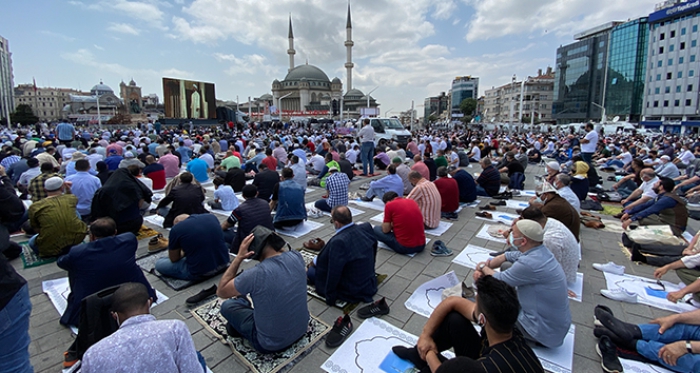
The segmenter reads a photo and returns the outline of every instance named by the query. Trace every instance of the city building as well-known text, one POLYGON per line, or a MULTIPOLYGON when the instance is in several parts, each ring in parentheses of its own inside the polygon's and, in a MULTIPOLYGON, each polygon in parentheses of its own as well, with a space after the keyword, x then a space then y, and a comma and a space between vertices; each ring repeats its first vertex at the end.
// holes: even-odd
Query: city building
MULTIPOLYGON (((272 99, 269 108, 273 108, 272 113, 280 112, 283 117, 302 116, 332 116, 334 104, 339 110, 342 101, 344 118, 358 118, 363 114, 368 114, 362 109, 368 107, 368 97, 361 91, 352 87, 352 70, 354 66, 352 59, 352 48, 355 44, 352 40, 352 30, 350 8, 348 4, 346 28, 346 40, 343 44, 346 48, 346 61, 345 66, 347 74, 347 92, 343 95, 343 85, 340 79, 336 77, 331 81, 323 70, 308 63, 296 66, 294 59, 295 54, 292 22, 290 16, 288 36, 289 46, 287 52, 289 59, 289 66, 287 76, 281 81, 275 79, 272 84, 272 99)), ((379 106, 374 98, 369 97, 369 107, 375 109, 379 106)), ((270 100, 257 100, 265 103, 270 100)), ((269 111, 268 107, 264 107, 265 112, 269 111)))
POLYGON ((698 94, 700 83, 700 50, 697 43, 700 38, 700 1, 679 3, 674 2, 661 4, 654 13, 649 14, 648 21, 650 27, 646 84, 644 103, 644 117, 642 123, 645 127, 660 127, 665 132, 680 133, 688 131, 697 132, 700 125, 698 94))
POLYGON ((15 108, 13 75, 11 53, 9 49, 9 44, 8 40, 0 36, 0 120, 5 119, 5 121, 1 124, 6 124, 9 126, 10 113, 14 112, 14 108, 15 108))
POLYGON ((441 92, 440 95, 433 97, 429 97, 424 100, 424 107, 423 124, 426 125, 430 122, 430 118, 433 118, 433 120, 445 119, 449 115, 450 111, 450 97, 443 92, 441 92))
POLYGON ((72 95, 82 96, 90 94, 87 92, 83 92, 79 90, 68 88, 44 87, 38 87, 34 83, 30 84, 19 84, 14 89, 14 108, 22 104, 30 106, 33 112, 41 121, 48 122, 58 121, 63 118, 63 114, 62 110, 66 105, 70 104, 72 95))
POLYGON ((451 118, 461 118, 463 115, 460 109, 460 105, 462 101, 468 98, 476 99, 480 96, 478 95, 479 85, 479 77, 464 76, 460 77, 456 77, 452 82, 452 87, 450 92, 451 96, 451 118))
POLYGON ((506 123, 506 122, 541 123, 553 122, 552 113, 553 94, 555 74, 550 66, 544 71, 539 69, 536 76, 528 76, 525 80, 518 81, 514 78, 511 82, 485 91, 481 120, 485 122, 506 123), (522 94, 522 111, 521 108, 521 92, 522 94))
POLYGON ((608 61, 608 44, 611 32, 620 22, 609 22, 573 36, 576 42, 557 48, 556 61, 556 77, 554 82, 552 118, 559 124, 578 123, 594 120, 599 122, 603 115, 602 110, 604 91, 605 72, 608 61))
POLYGON ((141 87, 137 86, 135 81, 132 78, 128 85, 121 81, 120 86, 120 96, 122 100, 125 104, 130 114, 139 114, 143 109, 143 98, 141 92, 141 87))
POLYGON ((82 94, 69 94, 69 101, 62 109, 63 118, 82 123, 94 124, 98 123, 98 98, 99 100, 99 115, 103 124, 118 113, 126 112, 126 108, 123 101, 115 95, 111 88, 101 82, 93 87, 88 95, 82 94))

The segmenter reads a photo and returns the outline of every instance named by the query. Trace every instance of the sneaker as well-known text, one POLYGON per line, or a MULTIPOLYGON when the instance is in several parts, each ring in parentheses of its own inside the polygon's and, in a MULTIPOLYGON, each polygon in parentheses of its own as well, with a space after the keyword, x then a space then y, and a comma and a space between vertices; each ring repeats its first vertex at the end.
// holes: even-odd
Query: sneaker
POLYGON ((359 309, 357 313, 358 317, 365 319, 375 316, 377 316, 389 314, 390 309, 384 297, 379 300, 374 302, 369 305, 359 309))
POLYGON ((217 290, 217 285, 214 285, 210 287, 211 288, 201 290, 199 293, 193 296, 186 299, 186 304, 191 305, 196 304, 216 294, 217 290))
POLYGON ((312 218, 320 218, 324 215, 323 214, 320 210, 312 209, 307 211, 307 217, 312 218))
POLYGON ((366 202, 372 202, 374 198, 375 197, 370 197, 364 196, 359 200, 366 202))
POLYGON ((617 355, 617 348, 607 335, 603 335, 596 346, 596 350, 598 354, 601 358, 601 365, 604 371, 610 373, 619 373, 623 372, 623 368, 619 359, 617 355))
POLYGON ((345 317, 338 317, 332 329, 328 334, 326 338, 325 342, 328 347, 333 348, 340 346, 348 335, 353 331, 353 325, 349 315, 345 313, 345 317))
POLYGON ((618 275, 623 275, 625 272, 625 267, 621 265, 618 265, 613 262, 609 262, 605 264, 595 263, 592 264, 593 268, 599 271, 604 272, 610 273, 618 275))
POLYGON ((600 291, 602 295, 610 299, 630 303, 637 303, 637 294, 629 292, 628 290, 621 288, 616 288, 618 289, 610 290, 604 289, 600 291))
POLYGON ((400 359, 408 361, 412 363, 417 369, 421 371, 427 367, 427 362, 421 359, 416 347, 412 347, 410 348, 402 346, 392 346, 392 352, 397 355, 400 359))
POLYGON ((445 245, 441 240, 437 240, 433 245, 432 249, 430 253, 431 256, 442 257, 450 256, 453 254, 452 250, 451 250, 445 246, 445 245))
POLYGON ((65 368, 70 368, 74 365, 79 361, 77 353, 74 351, 65 351, 63 354, 64 359, 63 366, 65 368))
POLYGON ((490 205, 497 206, 506 206, 507 204, 505 200, 500 200, 496 201, 492 201, 491 200, 490 205))
POLYGON ((151 252, 157 252, 165 249, 168 248, 169 242, 168 238, 164 238, 162 234, 158 234, 157 236, 150 239, 148 246, 148 251, 151 252))

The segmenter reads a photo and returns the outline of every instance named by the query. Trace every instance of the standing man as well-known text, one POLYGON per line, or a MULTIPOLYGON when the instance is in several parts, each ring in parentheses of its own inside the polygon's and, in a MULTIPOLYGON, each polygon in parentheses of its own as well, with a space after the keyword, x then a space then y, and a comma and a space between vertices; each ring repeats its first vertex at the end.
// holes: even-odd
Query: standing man
POLYGON ((595 185, 599 183, 599 179, 592 160, 593 154, 596 152, 599 138, 598 133, 594 129, 593 123, 588 122, 585 127, 586 134, 584 138, 580 140, 581 146, 581 156, 584 162, 585 162, 589 165, 589 169, 592 170, 592 175, 589 175, 589 179, 594 176, 593 180, 590 179, 591 185, 595 185))
POLYGON ((366 176, 374 174, 374 165, 373 161, 374 155, 374 145, 375 133, 373 128, 370 124, 370 119, 365 118, 363 122, 364 126, 363 127, 358 134, 362 146, 361 149, 361 155, 363 167, 363 172, 360 176, 366 176), (367 170, 369 163, 369 175, 367 170))

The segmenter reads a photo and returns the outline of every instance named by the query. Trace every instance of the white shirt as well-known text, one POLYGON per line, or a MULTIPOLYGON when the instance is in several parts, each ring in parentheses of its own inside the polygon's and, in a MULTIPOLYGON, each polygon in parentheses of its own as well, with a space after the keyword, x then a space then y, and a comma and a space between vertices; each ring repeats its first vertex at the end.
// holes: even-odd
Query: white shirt
POLYGON ((659 181, 658 177, 654 177, 653 179, 647 182, 648 181, 643 181, 642 184, 637 188, 642 191, 642 195, 639 197, 651 197, 649 198, 654 199, 658 196, 657 195, 653 190, 653 186, 655 185, 657 181, 659 181))
POLYGON ((357 151, 353 150, 355 149, 351 149, 346 152, 346 158, 351 164, 355 164, 357 160, 357 151))
POLYGON ((577 212, 580 213, 580 201, 578 197, 572 190, 569 186, 565 186, 557 191, 558 194, 568 202, 572 205, 577 212))
POLYGON ((210 154, 206 153, 199 156, 199 158, 205 162, 210 170, 213 169, 214 169, 214 160, 210 154))
POLYGON ((576 240, 575 236, 571 232, 564 224, 555 219, 548 218, 544 230, 544 239, 543 244, 551 251, 555 258, 560 264, 566 276, 567 283, 571 284, 576 281, 576 274, 581 256, 580 251, 580 246, 576 240))
POLYGON ((694 154, 688 150, 684 150, 678 157, 682 163, 687 165, 688 164, 695 158, 694 154))
POLYGON ((310 162, 315 170, 319 172, 321 172, 322 171, 325 164, 325 158, 317 154, 315 154, 315 155, 311 157, 310 162))
POLYGON ((627 151, 619 155, 621 161, 623 162, 624 166, 626 166, 631 162, 633 158, 631 154, 627 151))
POLYGON ((581 152, 586 153, 593 153, 596 151, 598 140, 598 135, 596 131, 595 130, 591 130, 585 135, 584 139, 590 141, 587 143, 581 143, 581 152))
POLYGON ((373 142, 375 137, 375 135, 373 127, 369 124, 368 124, 362 128, 358 134, 361 140, 360 141, 364 143, 365 142, 373 142))
POLYGON ((472 156, 471 158, 478 161, 481 157, 481 151, 479 147, 478 146, 474 146, 471 151, 473 155, 472 156))

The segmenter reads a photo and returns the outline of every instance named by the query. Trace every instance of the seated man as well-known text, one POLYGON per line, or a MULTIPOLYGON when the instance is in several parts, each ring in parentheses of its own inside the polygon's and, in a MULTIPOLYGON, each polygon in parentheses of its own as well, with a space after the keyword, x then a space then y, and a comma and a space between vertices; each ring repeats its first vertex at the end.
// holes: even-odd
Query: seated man
POLYGON ((471 152, 468 154, 469 162, 478 162, 482 159, 481 154, 481 150, 479 147, 479 141, 475 140, 471 142, 472 149, 471 147, 471 152))
POLYGON ((276 170, 277 169, 270 169, 267 164, 261 163, 258 167, 259 172, 255 176, 252 184, 258 188, 258 197, 268 202, 269 202, 274 188, 280 181, 280 177, 276 170))
POLYGON ((522 308, 516 325, 527 341, 538 343, 550 349, 561 346, 568 332, 571 322, 566 276, 560 265, 551 252, 542 243, 544 239, 544 231, 539 223, 531 220, 524 219, 514 223, 509 239, 510 245, 518 250, 504 253, 487 262, 479 263, 474 274, 475 281, 485 275, 490 275, 518 289, 518 299, 522 308), (505 271, 496 272, 492 269, 498 268, 506 261, 514 264, 505 271))
POLYGON ((175 217, 184 214, 203 214, 207 212, 202 203, 205 201, 205 195, 200 186, 192 182, 194 178, 190 172, 184 172, 179 176, 180 184, 172 188, 165 198, 161 199, 157 206, 158 214, 164 217, 163 228, 169 228, 173 226, 175 217), (172 203, 172 208, 166 207, 172 203))
POLYGON ((88 373, 97 373, 124 370, 124 361, 128 360, 129 371, 137 372, 150 372, 159 373, 182 372, 203 373, 204 369, 198 358, 190 333, 185 323, 180 320, 157 320, 149 312, 153 300, 145 286, 139 283, 125 283, 112 294, 112 314, 120 328, 111 335, 94 344, 87 350, 82 359, 81 372, 88 373))
POLYGON ((567 174, 560 173, 555 176, 553 185, 557 190, 557 194, 563 198, 580 214, 580 201, 578 197, 573 191, 570 186, 571 182, 571 176, 567 174))
MULTIPOLYGON (((339 155, 339 160, 336 162, 338 163, 340 172, 342 172, 346 174, 351 181, 354 177, 355 176, 353 170, 354 168, 352 163, 346 159, 346 153, 342 152, 339 155)), ((304 171, 304 176, 305 178, 306 174, 304 171)))
MULTIPOLYGON (((653 189, 654 186, 659 180, 654 171, 653 168, 648 167, 641 170, 639 175, 642 180, 642 184, 637 188, 626 198, 621 201, 621 205, 625 206, 625 210, 630 210, 638 206, 656 198, 657 196, 653 189)), ((621 214, 618 218, 622 216, 621 214)))
POLYGON ((228 265, 229 257, 223 234, 220 228, 218 220, 214 215, 208 214, 192 215, 183 214, 177 216, 169 235, 168 252, 168 258, 161 258, 156 261, 155 267, 157 271, 166 276, 186 280, 198 280, 206 278, 215 273, 224 266, 228 265))
POLYGON ((224 184, 231 186, 235 193, 241 192, 243 188, 246 184, 246 173, 240 168, 236 167, 232 167, 226 172, 220 171, 216 172, 217 176, 224 178, 224 184))
POLYGON ((224 179, 218 176, 214 178, 213 183, 215 187, 214 196, 214 200, 208 202, 209 206, 213 209, 228 211, 231 211, 238 207, 239 201, 235 193, 230 185, 224 185, 224 179))
POLYGON ((68 271, 68 275, 71 291, 68 297, 67 307, 60 320, 61 325, 78 326, 82 300, 86 297, 107 288, 127 282, 137 282, 143 284, 148 290, 148 294, 152 299, 157 299, 156 293, 145 277, 143 271, 136 265, 135 256, 138 246, 138 242, 135 235, 129 232, 117 235, 116 221, 108 217, 95 220, 90 226, 90 242, 77 245, 71 248, 67 254, 60 257, 57 262, 58 267, 68 271))
POLYGON ((503 281, 498 280, 491 276, 484 276, 476 280, 475 285, 479 289, 474 302, 460 297, 448 297, 437 306, 426 323, 416 345, 410 348, 395 345, 392 350, 398 356, 413 363, 422 372, 471 372, 544 373, 542 365, 526 341, 517 325, 521 309, 515 289, 503 281), (453 348, 456 358, 445 360, 440 353, 453 348), (479 334, 472 324, 477 322, 482 328, 479 334))
POLYGON ((273 221, 270 211, 269 204, 265 201, 257 197, 258 194, 257 189, 254 185, 247 185, 242 189, 242 194, 244 201, 235 209, 227 219, 221 223, 221 228, 224 234, 224 239, 227 245, 230 245, 232 252, 236 252, 238 247, 246 236, 250 234, 254 227, 261 225, 271 230, 274 230, 273 221), (232 229, 237 225, 237 229, 232 229))
POLYGON ((399 197, 395 192, 386 192, 383 197, 383 201, 385 205, 383 222, 381 226, 374 226, 374 232, 377 240, 386 244, 389 248, 398 253, 403 254, 411 254, 421 252, 425 247, 425 234, 422 215, 417 203, 411 199, 399 197))
POLYGON ((332 211, 331 216, 336 233, 325 245, 307 271, 309 283, 315 285, 318 294, 325 297, 327 304, 333 306, 337 299, 351 303, 363 302, 370 303, 377 290, 377 281, 375 273, 375 261, 377 246, 377 240, 370 224, 366 223, 357 224, 353 223, 350 211, 346 206, 337 206, 332 211))
POLYGON ((482 168, 482 171, 479 175, 476 181, 476 192, 477 196, 481 196, 490 197, 498 194, 500 189, 501 177, 499 172, 492 164, 490 159, 487 157, 481 159, 479 162, 482 168))
POLYGON ((364 197, 361 198, 362 201, 371 202, 375 197, 382 198, 383 194, 389 191, 395 192, 399 195, 403 195, 404 189, 403 182, 400 176, 396 174, 396 167, 392 164, 387 168, 388 174, 386 176, 374 181, 370 181, 370 186, 364 197))
POLYGON ((87 225, 80 219, 76 210, 78 199, 74 194, 64 194, 66 187, 70 188, 70 185, 64 185, 63 179, 57 176, 47 179, 44 185, 47 197, 29 206, 28 213, 29 223, 36 234, 30 238, 28 244, 36 254, 42 257, 53 257, 65 254, 73 246, 82 242, 87 234, 87 225))
POLYGON ((545 182, 535 188, 537 197, 532 197, 529 202, 530 206, 538 207, 546 217, 555 219, 566 225, 579 243, 580 224, 580 215, 568 201, 558 195, 557 190, 550 184, 545 182))
POLYGON ((187 171, 192 174, 195 179, 200 183, 205 183, 209 181, 209 172, 210 168, 206 161, 203 160, 200 156, 189 161, 186 167, 187 171))
POLYGON ((657 194, 657 198, 635 207, 621 217, 623 229, 627 229, 631 224, 646 225, 669 225, 674 234, 680 237, 685 230, 688 218, 688 212, 686 206, 686 202, 673 192, 675 184, 671 178, 663 177, 653 186, 653 191, 657 194))
POLYGON ((161 163, 157 163, 153 155, 148 155, 145 159, 147 165, 142 171, 143 175, 148 178, 152 180, 153 190, 159 190, 163 189, 166 185, 166 175, 165 168, 161 163))
POLYGON ((433 229, 438 227, 440 221, 441 213, 442 200, 439 192, 434 184, 423 178, 419 172, 413 171, 409 174, 409 179, 414 187, 411 192, 407 197, 409 199, 413 199, 418 205, 423 218, 424 225, 428 229, 433 229))
MULTIPOLYGON (((329 171, 332 166, 340 170, 339 164, 333 159, 333 155, 330 153, 326 153, 324 160, 324 165, 316 178, 311 179, 307 182, 309 186, 317 186, 326 187, 327 178, 331 175, 329 171)), ((313 156, 312 159, 313 162, 313 156)))
POLYGON ((121 168, 113 173, 96 193, 93 199, 91 209, 91 218, 109 217, 116 221, 118 233, 130 232, 137 234, 141 227, 144 219, 140 213, 140 206, 145 205, 150 205, 152 198, 152 192, 127 169, 121 168))
POLYGON ((661 178, 661 177, 665 177, 673 179, 680 177, 680 172, 675 164, 672 163, 670 157, 666 155, 660 157, 660 164, 655 169, 656 175, 661 178))
POLYGON ((321 211, 330 212, 333 207, 341 205, 348 205, 348 188, 350 181, 344 173, 338 172, 338 167, 332 167, 329 169, 330 175, 327 179, 325 187, 327 191, 326 195, 322 199, 315 201, 315 207, 321 211))
POLYGON ((374 166, 380 170, 385 170, 391 162, 390 161, 389 157, 385 151, 387 149, 382 149, 374 156, 373 161, 374 166))
POLYGON ((670 270, 675 270, 677 275, 686 286, 682 289, 676 292, 671 292, 667 294, 667 299, 674 303, 678 301, 688 294, 692 294, 696 301, 700 302, 700 250, 696 250, 700 241, 698 238, 700 234, 696 234, 690 244, 682 253, 684 256, 675 261, 656 269, 654 273, 654 277, 659 279, 670 270))
POLYGON ((275 185, 272 194, 272 199, 270 202, 270 210, 276 211, 273 220, 274 227, 278 229, 284 227, 288 227, 295 226, 303 222, 307 217, 307 213, 305 205, 305 193, 304 188, 294 181, 294 174, 291 168, 284 168, 282 171, 283 180, 275 185))
POLYGON ((217 295, 222 298, 233 298, 224 302, 221 307, 221 315, 228 321, 227 330, 230 336, 243 338, 249 341, 256 350, 262 353, 278 352, 286 349, 307 332, 309 319, 305 266, 303 258, 298 251, 288 251, 284 249, 285 241, 273 231, 266 237, 256 237, 252 234, 246 236, 238 249, 238 254, 220 280, 217 295), (238 274, 241 263, 248 258, 259 260, 259 264, 238 274), (252 307, 246 296, 250 296, 256 307, 252 307))
POLYGON ((627 323, 614 317, 613 313, 609 308, 598 305, 595 309, 595 318, 603 325, 594 328, 594 335, 600 339, 597 348, 601 353, 603 360, 603 367, 605 371, 622 371, 622 367, 617 357, 617 348, 623 349, 630 353, 637 353, 653 364, 659 365, 676 372, 700 372, 700 340, 698 336, 700 332, 700 310, 671 315, 654 319, 651 323, 638 325, 627 323))
POLYGON ((82 220, 86 222, 90 221, 91 206, 93 198, 97 190, 102 187, 100 180, 95 176, 91 175, 88 171, 90 170, 90 165, 88 159, 80 159, 75 162, 75 173, 66 177, 66 181, 71 182, 71 193, 75 195, 78 199, 77 210, 80 215, 82 220))
POLYGON ((457 182, 459 191, 459 203, 469 203, 475 201, 477 196, 476 185, 472 175, 464 170, 454 166, 450 166, 448 170, 452 178, 457 182))
POLYGON ((408 175, 412 169, 404 163, 400 157, 396 157, 392 159, 392 163, 396 169, 396 174, 401 178, 403 185, 403 192, 398 195, 405 195, 409 194, 413 187, 408 179, 408 175))
POLYGON ((499 169, 501 184, 509 184, 511 178, 513 174, 518 173, 524 173, 524 168, 521 162, 518 161, 515 157, 515 153, 510 151, 505 154, 506 163, 503 167, 499 169))
POLYGON ((459 188, 456 180, 449 178, 446 167, 439 167, 437 171, 438 179, 433 182, 440 194, 441 200, 441 217, 445 219, 456 220, 458 217, 457 210, 459 207, 459 188))

